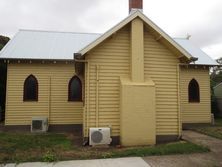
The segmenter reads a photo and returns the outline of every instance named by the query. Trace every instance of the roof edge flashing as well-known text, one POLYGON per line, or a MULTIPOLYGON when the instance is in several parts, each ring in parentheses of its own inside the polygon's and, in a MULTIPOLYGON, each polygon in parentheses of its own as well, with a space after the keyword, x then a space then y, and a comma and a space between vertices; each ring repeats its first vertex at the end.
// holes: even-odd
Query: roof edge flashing
POLYGON ((81 60, 83 57, 81 53, 75 53, 73 54, 74 60, 81 60))

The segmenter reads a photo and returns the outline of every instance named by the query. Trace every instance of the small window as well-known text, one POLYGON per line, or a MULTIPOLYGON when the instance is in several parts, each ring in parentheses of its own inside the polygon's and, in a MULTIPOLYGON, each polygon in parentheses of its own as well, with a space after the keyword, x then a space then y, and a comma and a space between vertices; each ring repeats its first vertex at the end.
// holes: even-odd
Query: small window
POLYGON ((74 78, 73 76, 69 82, 68 99, 70 101, 82 101, 82 86, 81 81, 77 76, 74 76, 74 78))
POLYGON ((36 78, 32 75, 31 75, 27 77, 24 83, 24 89, 23 100, 26 101, 38 101, 38 82, 36 78))
POLYGON ((188 87, 189 91, 188 89, 189 97, 189 102, 200 102, 200 99, 199 86, 198 82, 194 79, 192 79, 189 84, 189 89, 188 87))

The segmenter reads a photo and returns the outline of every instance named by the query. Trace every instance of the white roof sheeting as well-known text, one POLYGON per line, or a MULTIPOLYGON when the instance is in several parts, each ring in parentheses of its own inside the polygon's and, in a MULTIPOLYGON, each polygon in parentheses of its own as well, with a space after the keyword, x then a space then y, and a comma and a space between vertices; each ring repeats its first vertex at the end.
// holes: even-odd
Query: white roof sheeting
MULTIPOLYGON (((174 38, 175 41, 180 45, 189 53, 194 57, 197 57, 198 59, 199 60, 195 61, 195 64, 200 65, 219 65, 219 64, 204 52, 199 48, 194 45, 191 41, 185 38, 174 38)), ((193 62, 192 64, 194 64, 193 62)))
POLYGON ((101 35, 99 34, 77 33, 45 31, 25 30, 20 30, 9 42, 3 49, 0 53, 0 58, 15 59, 42 59, 49 60, 47 59, 58 60, 73 60, 73 53, 77 52, 84 47, 92 42, 101 35))
MULTIPOLYGON (((61 32, 46 31, 24 30, 20 30, 8 43, 2 50, 0 53, 0 59, 33 59, 56 60, 73 60, 73 53, 76 53, 94 41, 103 34, 83 33, 61 32)), ((199 48, 192 44, 189 40, 180 38, 176 38, 173 40, 181 46, 191 55, 199 59, 194 64, 201 65, 218 65, 218 63, 210 57, 199 48)))

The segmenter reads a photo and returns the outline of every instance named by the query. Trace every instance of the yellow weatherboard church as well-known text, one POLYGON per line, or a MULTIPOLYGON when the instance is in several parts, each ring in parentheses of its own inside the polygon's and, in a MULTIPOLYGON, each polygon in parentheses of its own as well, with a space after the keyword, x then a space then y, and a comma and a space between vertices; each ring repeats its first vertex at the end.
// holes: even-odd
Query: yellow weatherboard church
MULTIPOLYGON (((83 136, 85 143, 92 140, 92 129, 99 131, 105 129, 112 139, 112 144, 120 144, 125 146, 142 145, 152 145, 164 141, 170 141, 180 139, 182 127, 191 123, 210 123, 211 119, 209 68, 218 64, 198 48, 193 45, 188 39, 172 38, 142 13, 143 0, 129 0, 129 16, 104 34, 56 32, 29 30, 20 30, 15 36, 3 49, 0 53, 0 61, 7 63, 7 84, 6 101, 5 128, 9 130, 33 130, 39 127, 32 122, 44 120, 48 127, 44 130, 55 131, 70 131, 83 136)), ((96 143, 99 135, 92 142, 96 143)))

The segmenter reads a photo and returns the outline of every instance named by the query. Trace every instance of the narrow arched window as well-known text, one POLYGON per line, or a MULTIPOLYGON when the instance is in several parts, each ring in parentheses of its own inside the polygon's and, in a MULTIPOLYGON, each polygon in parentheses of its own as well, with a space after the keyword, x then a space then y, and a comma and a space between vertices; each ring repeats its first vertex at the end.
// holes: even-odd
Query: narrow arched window
POLYGON ((71 78, 69 82, 68 93, 68 100, 71 101, 82 101, 82 87, 81 80, 76 76, 75 76, 71 78))
POLYGON ((199 86, 198 82, 194 79, 192 79, 189 84, 188 90, 189 98, 189 102, 200 102, 200 97, 199 86))
POLYGON ((31 75, 27 77, 24 83, 24 87, 23 98, 24 101, 38 101, 38 82, 35 76, 31 75))

